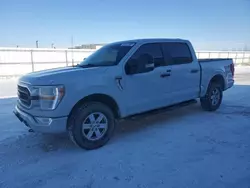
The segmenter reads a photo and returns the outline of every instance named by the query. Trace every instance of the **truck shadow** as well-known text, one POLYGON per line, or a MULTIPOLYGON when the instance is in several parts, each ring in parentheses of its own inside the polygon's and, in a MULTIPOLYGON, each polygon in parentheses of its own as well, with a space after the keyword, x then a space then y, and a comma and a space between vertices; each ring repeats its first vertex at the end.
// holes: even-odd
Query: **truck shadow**
POLYGON ((199 101, 198 103, 183 107, 173 109, 173 110, 166 109, 166 110, 159 113, 153 114, 148 113, 147 116, 143 116, 138 118, 132 119, 127 119, 120 123, 116 130, 116 134, 117 138, 115 139, 119 139, 118 137, 124 136, 142 131, 152 126, 159 126, 157 127, 164 126, 171 126, 171 122, 175 121, 178 119, 183 118, 192 114, 194 115, 195 114, 202 113, 202 109, 200 108, 199 101))
MULTIPOLYGON (((16 102, 16 98, 9 99, 0 99, 0 118, 1 124, 0 128, 4 128, 4 134, 10 134, 15 131, 18 132, 21 128, 19 127, 23 126, 23 130, 14 137, 16 138, 9 138, 5 140, 9 142, 4 145, 8 148, 10 144, 14 148, 20 148, 34 152, 35 148, 41 152, 51 152, 59 150, 77 150, 78 148, 71 142, 66 134, 55 135, 36 133, 29 133, 27 128, 21 123, 16 119, 12 112, 16 102), (4 127, 6 121, 11 121, 11 123, 7 123, 9 127, 4 127), (26 128, 27 132, 23 133, 26 128)), ((204 112, 201 108, 199 102, 198 103, 176 109, 163 111, 157 114, 148 114, 148 116, 143 116, 138 118, 128 119, 119 122, 114 136, 106 146, 110 145, 111 148, 114 143, 115 145, 127 137, 131 136, 134 134, 139 134, 151 127, 153 128, 157 127, 168 126, 176 126, 176 123, 172 122, 178 122, 178 119, 186 117, 186 116, 203 114, 211 112, 204 112)), ((235 85, 233 88, 225 92, 223 102, 219 110, 211 113, 223 114, 232 113, 232 110, 228 111, 228 108, 233 108, 240 114, 244 113, 250 115, 250 104, 245 103, 247 99, 249 102, 250 85, 235 85)), ((1 151, 4 146, 0 143, 1 151)))
POLYGON ((250 85, 235 85, 234 87, 224 93, 223 101, 220 107, 217 111, 213 112, 205 112, 200 106, 199 99, 197 103, 192 105, 183 107, 168 111, 168 110, 164 112, 147 116, 137 119, 132 120, 130 119, 124 121, 120 123, 120 126, 117 126, 117 128, 115 136, 114 141, 121 139, 135 133, 136 134, 152 126, 156 127, 169 126, 175 126, 178 119, 187 117, 185 116, 196 115, 204 115, 207 113, 212 113, 220 115, 239 115, 246 116, 250 117, 250 102, 246 103, 246 101, 250 101, 248 95, 250 92, 250 85))

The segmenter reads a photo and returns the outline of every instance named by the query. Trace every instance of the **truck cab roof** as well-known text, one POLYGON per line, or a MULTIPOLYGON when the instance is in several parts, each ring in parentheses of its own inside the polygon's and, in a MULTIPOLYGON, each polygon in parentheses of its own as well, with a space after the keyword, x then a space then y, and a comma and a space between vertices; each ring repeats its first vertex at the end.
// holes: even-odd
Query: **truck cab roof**
POLYGON ((146 43, 161 42, 182 42, 189 43, 189 41, 184 39, 180 39, 176 38, 178 39, 162 38, 144 38, 140 39, 136 39, 130 40, 118 41, 111 44, 120 43, 134 42, 137 43, 146 43))

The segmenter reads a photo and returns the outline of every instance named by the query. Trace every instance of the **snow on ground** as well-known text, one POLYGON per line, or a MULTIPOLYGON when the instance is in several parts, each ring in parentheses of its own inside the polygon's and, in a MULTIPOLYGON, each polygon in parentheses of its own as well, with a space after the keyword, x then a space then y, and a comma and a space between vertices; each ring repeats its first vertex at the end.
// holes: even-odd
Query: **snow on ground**
MULTIPOLYGON (((16 98, 0 100, 0 176, 0 187, 33 187, 59 187, 63 188, 74 187, 94 188, 99 187, 124 187, 147 188, 167 187, 180 188, 186 187, 199 188, 225 188, 247 188, 250 184, 250 103, 249 97, 250 89, 250 73, 249 68, 236 67, 236 83, 233 88, 225 92, 222 106, 218 111, 210 113, 202 111, 198 103, 194 105, 152 116, 145 119, 125 121, 119 126, 113 139, 105 147, 92 151, 87 151, 77 148, 68 140, 66 135, 44 135, 37 133, 28 133, 24 125, 18 122, 12 113, 16 98)), ((10 88, 11 93, 1 93, 2 96, 15 95, 15 82, 3 85, 1 81, 0 88, 10 88)))
POLYGON ((17 78, 9 79, 1 79, 0 77, 0 99, 3 98, 7 98, 16 96, 17 90, 16 86, 18 78, 17 80, 17 78))
POLYGON ((250 73, 250 66, 244 66, 238 65, 240 66, 235 66, 235 69, 236 73, 242 73, 240 74, 244 73, 242 74, 246 73, 250 73))

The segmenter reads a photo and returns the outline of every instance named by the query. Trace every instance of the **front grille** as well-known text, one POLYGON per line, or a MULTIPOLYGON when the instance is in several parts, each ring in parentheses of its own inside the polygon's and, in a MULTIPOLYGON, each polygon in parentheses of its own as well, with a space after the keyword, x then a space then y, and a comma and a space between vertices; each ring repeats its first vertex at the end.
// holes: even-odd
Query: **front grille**
POLYGON ((28 88, 18 85, 18 97, 20 101, 24 106, 29 107, 31 106, 31 100, 30 93, 28 89, 28 88))

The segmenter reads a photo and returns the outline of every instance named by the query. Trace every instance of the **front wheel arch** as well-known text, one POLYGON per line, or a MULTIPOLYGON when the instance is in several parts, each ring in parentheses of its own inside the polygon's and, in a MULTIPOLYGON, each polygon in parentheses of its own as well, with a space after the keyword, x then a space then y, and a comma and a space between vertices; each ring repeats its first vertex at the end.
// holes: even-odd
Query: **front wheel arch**
MULTIPOLYGON (((84 149, 90 150, 99 148, 103 146, 109 141, 113 134, 115 129, 115 124, 116 124, 114 115, 111 109, 106 105, 102 103, 98 102, 88 102, 81 104, 77 110, 73 111, 72 115, 69 119, 67 131, 72 142, 76 144, 78 146, 84 149), (107 120, 107 129, 99 139, 96 139, 92 140, 86 137, 86 136, 83 132, 83 122, 84 124, 86 118, 91 114, 95 114, 96 113, 100 113, 104 115, 106 120, 107 120)), ((96 129, 98 126, 100 130, 104 127, 100 127, 94 122, 94 124, 88 122, 88 131, 92 131, 89 129, 96 129)))
POLYGON ((114 98, 108 95, 104 94, 93 94, 86 96, 81 99, 75 104, 71 110, 69 115, 67 129, 69 124, 70 119, 76 110, 85 103, 92 102, 99 102, 104 104, 110 108, 114 114, 114 115, 116 119, 120 118, 120 110, 118 105, 114 98))

